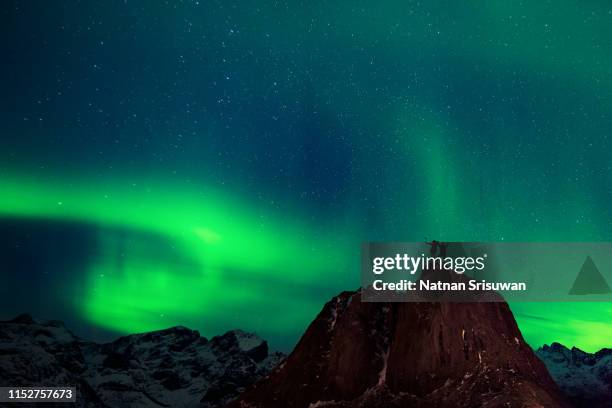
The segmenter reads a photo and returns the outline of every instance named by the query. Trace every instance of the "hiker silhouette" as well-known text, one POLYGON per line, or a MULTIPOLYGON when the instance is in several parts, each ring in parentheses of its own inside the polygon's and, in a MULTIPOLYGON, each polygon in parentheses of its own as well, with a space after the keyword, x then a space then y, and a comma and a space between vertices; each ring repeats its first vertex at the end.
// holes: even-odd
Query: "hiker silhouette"
POLYGON ((432 242, 426 242, 427 245, 431 246, 430 253, 432 257, 435 256, 436 256, 440 242, 436 241, 437 240, 432 240, 432 242))
POLYGON ((446 251, 449 244, 448 242, 444 243, 440 242, 438 244, 440 251, 440 257, 444 258, 446 255, 446 251))

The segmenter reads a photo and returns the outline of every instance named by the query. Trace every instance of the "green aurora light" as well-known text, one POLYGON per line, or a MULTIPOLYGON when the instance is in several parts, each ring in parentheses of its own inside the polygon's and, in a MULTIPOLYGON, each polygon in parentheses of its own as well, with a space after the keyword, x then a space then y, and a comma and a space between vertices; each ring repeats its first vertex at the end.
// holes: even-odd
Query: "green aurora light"
MULTIPOLYGON (((355 247, 350 246, 349 231, 330 235, 294 220, 292 224, 275 220, 272 216, 258 217, 256 212, 223 200, 217 192, 206 196, 173 190, 109 188, 101 192, 81 184, 58 185, 48 182, 36 182, 4 178, 1 183, 0 215, 8 216, 80 221, 99 225, 99 248, 87 274, 85 287, 74 288, 75 308, 94 324, 123 333, 153 330, 176 324, 191 325, 210 335, 227 328, 221 322, 234 322, 242 327, 280 335, 284 332, 302 330, 328 297, 341 290, 348 289, 344 284, 357 286, 358 273, 343 282, 331 276, 357 268, 355 247), (121 239, 115 226, 162 236, 161 244, 152 244, 148 238, 121 239), (169 243, 175 251, 166 249, 169 243)), ((590 351, 604 347, 612 334, 612 328, 605 320, 612 317, 610 304, 592 303, 559 304, 555 303, 519 303, 512 306, 524 336, 534 346, 555 341, 576 345, 590 351)))
MULTIPOLYGON (((173 190, 118 188, 93 191, 87 184, 60 186, 47 182, 10 181, 5 178, 0 183, 3 194, 0 203, 0 214, 5 216, 39 218, 85 222, 100 225, 99 247, 96 260, 91 265, 84 294, 76 294, 76 308, 84 313, 86 318, 99 326, 123 332, 146 331, 189 322, 203 328, 205 333, 215 334, 216 326, 207 326, 206 321, 222 320, 224 312, 235 316, 225 316, 249 328, 270 331, 300 330, 320 305, 308 292, 320 290, 315 281, 330 272, 347 270, 347 258, 337 254, 349 254, 344 235, 330 235, 294 220, 277 220, 269 214, 257 213, 223 199, 217 194, 201 195, 173 190), (115 227, 153 233, 164 238, 162 245, 136 236, 126 242, 114 231, 115 227), (275 285, 291 285, 290 290, 276 290, 275 285), (176 250, 169 257, 166 245, 172 245, 176 250)), ((324 289, 328 296, 343 288, 341 282, 324 289)))

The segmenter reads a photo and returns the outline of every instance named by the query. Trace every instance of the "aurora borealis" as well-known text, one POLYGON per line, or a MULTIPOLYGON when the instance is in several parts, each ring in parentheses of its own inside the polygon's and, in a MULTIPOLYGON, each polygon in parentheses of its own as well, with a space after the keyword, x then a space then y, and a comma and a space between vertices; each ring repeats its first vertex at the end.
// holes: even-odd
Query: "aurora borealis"
MULTIPOLYGON (((612 97, 612 9, 607 2, 407 2, 281 2, 185 1, 151 2, 129 0, 112 2, 72 1, 57 3, 6 1, 0 5, 3 60, 0 71, 3 94, 0 107, 0 218, 2 270, 2 319, 23 311, 73 322, 85 333, 95 337, 97 330, 120 334, 182 324, 199 330, 208 337, 236 327, 257 331, 279 348, 289 349, 324 303, 337 292, 359 286, 359 248, 362 241, 419 241, 434 238, 450 241, 612 241, 612 166, 610 158, 612 97)), ((532 346, 558 341, 594 352, 612 338, 612 304, 513 304, 522 331, 532 346)))

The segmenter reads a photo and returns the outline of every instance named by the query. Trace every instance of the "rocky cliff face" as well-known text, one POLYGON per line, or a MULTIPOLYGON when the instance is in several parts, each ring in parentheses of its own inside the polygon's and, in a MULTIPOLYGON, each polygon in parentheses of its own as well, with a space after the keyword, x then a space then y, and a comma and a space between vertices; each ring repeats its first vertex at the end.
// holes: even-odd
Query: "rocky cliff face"
POLYGON ((198 332, 182 327, 122 337, 110 343, 98 344, 76 338, 61 322, 35 320, 25 314, 13 320, 0 323, 0 384, 20 386, 50 386, 73 385, 78 386, 77 407, 217 407, 229 402, 248 386, 269 372, 284 357, 278 353, 269 353, 267 343, 255 335, 239 331, 232 331, 209 340, 200 336, 198 332))
POLYGON ((345 292, 329 301, 311 324, 290 356, 267 377, 254 385, 228 407, 281 407, 285 408, 332 407, 562 407, 568 406, 543 364, 524 341, 511 312, 506 303, 365 303, 360 300, 361 292, 345 292))
POLYGON ((603 349, 595 353, 591 354, 574 347, 570 349, 558 343, 554 343, 549 346, 545 345, 535 353, 544 361, 550 373, 567 397, 578 407, 605 408, 612 407, 612 349, 603 349))

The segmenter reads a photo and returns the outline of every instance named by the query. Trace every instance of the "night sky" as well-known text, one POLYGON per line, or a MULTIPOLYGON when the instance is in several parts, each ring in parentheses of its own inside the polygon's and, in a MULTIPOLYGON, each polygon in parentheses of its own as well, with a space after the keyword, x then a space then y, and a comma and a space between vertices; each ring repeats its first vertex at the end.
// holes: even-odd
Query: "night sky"
MULTIPOLYGON (((607 1, 376 2, 182 1, 6 1, 0 3, 0 130, 0 273, 0 319, 27 311, 41 317, 61 319, 84 337, 106 339, 116 335, 183 324, 210 336, 235 328, 254 330, 280 348, 289 350, 325 301, 340 291, 359 287, 359 250, 362 241, 421 241, 432 238, 450 241, 612 241, 612 117, 612 5, 607 1)), ((532 346, 558 341, 592 351, 607 345, 612 335, 612 304, 558 304, 513 304, 521 329, 532 346)))

